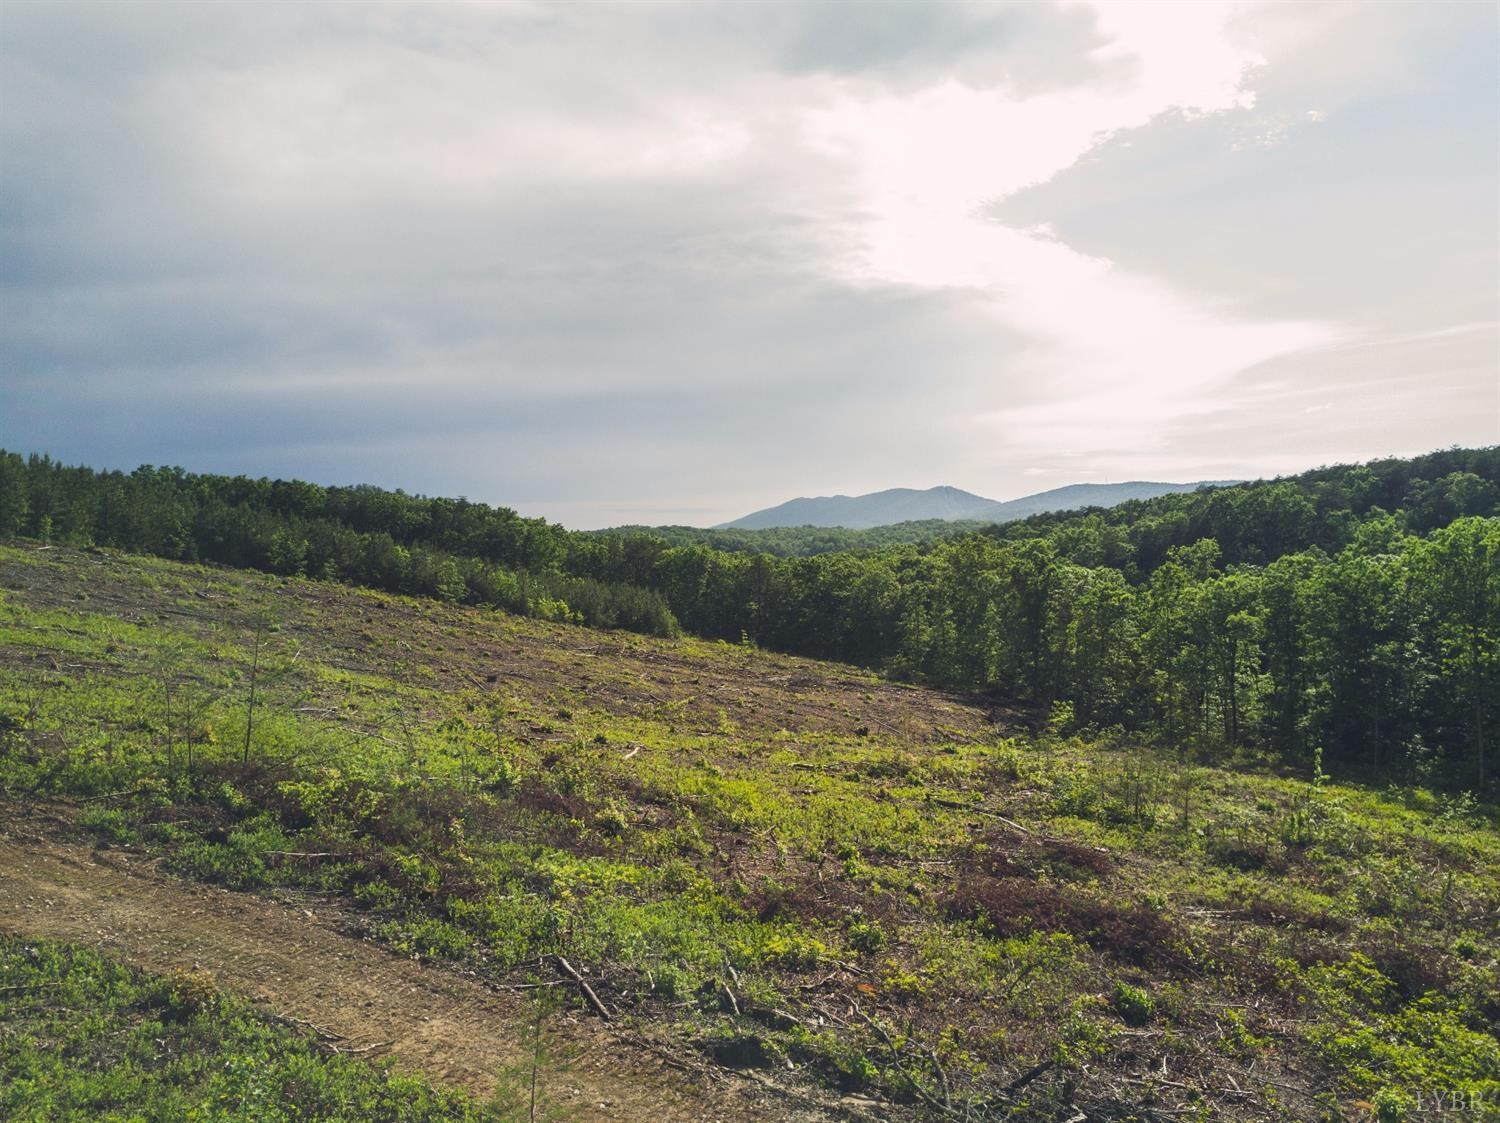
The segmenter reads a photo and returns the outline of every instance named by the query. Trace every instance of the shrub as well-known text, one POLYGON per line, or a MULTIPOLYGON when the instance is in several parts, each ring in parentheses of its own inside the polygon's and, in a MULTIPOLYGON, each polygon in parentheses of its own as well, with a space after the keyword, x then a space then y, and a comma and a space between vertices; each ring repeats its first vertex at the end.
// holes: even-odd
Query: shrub
POLYGON ((79 825, 112 843, 121 844, 135 841, 137 837, 136 831, 123 811, 116 808, 88 808, 79 817, 79 825))
POLYGON ((219 998, 219 992, 212 975, 204 970, 178 970, 168 973, 164 981, 166 993, 168 1015, 179 1021, 185 1021, 200 1011, 215 1008, 219 998))
POLYGON ((881 950, 887 946, 888 940, 886 932, 880 925, 859 919, 849 926, 848 935, 850 946, 862 954, 872 954, 881 950))
POLYGON ((626 813, 618 807, 608 807, 601 811, 595 818, 595 827, 601 834, 611 837, 618 837, 624 834, 629 824, 626 813))
POLYGON ((980 870, 997 877, 1035 877, 1041 871, 1065 878, 1073 878, 1085 875, 1103 875, 1112 867, 1111 856, 1092 847, 1062 839, 1039 839, 1008 830, 997 830, 988 834, 972 848, 972 859, 980 870))
POLYGON ((1147 1024, 1155 1015, 1155 1003, 1146 990, 1121 981, 1116 984, 1112 997, 1112 1004, 1116 1012, 1127 1025, 1137 1027, 1147 1024))
POLYGON ((1377 1093, 1373 1100, 1375 1116, 1379 1123, 1403 1123, 1409 1118, 1413 1104, 1409 1097, 1393 1089, 1386 1088, 1377 1093))
POLYGON ((395 887, 382 880, 377 879, 357 884, 353 890, 354 900, 360 907, 379 910, 393 908, 401 900, 401 894, 395 887))
POLYGON ((397 950, 403 953, 436 957, 457 958, 463 955, 473 943, 472 937, 451 924, 431 917, 415 915, 404 921, 392 921, 377 928, 377 935, 386 940, 397 950))
POLYGON ((1144 966, 1185 967, 1188 961, 1180 933, 1165 917, 1142 904, 1119 906, 1051 885, 1019 878, 1007 877, 963 881, 947 900, 947 910, 954 918, 983 920, 1000 937, 1022 936, 1035 931, 1064 932, 1081 938, 1091 946, 1128 963, 1144 966))

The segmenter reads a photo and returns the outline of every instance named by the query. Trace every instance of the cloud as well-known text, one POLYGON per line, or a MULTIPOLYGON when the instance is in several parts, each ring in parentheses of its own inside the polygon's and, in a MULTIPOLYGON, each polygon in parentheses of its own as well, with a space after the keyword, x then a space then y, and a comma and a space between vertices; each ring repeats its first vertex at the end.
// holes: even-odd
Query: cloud
POLYGON ((0 393, 0 443, 120 467, 143 461, 465 493, 586 524, 703 512, 711 523, 799 494, 950 483, 993 495, 1023 490, 1024 472, 1109 474, 1144 462, 1201 477, 1223 461, 1250 465, 1283 414, 1330 424, 1286 388, 1305 376, 1318 400, 1339 401, 1340 448, 1474 431, 1454 392, 1474 385, 1483 335, 1457 330, 1493 316, 1493 242, 1493 123, 1443 75, 1488 88, 1471 12, 1446 29, 1391 7, 869 2, 858 5, 466 3, 8 5, 0 16, 0 393), (1400 339, 1434 335, 1443 358, 1410 434, 1348 406, 1331 367, 1349 362, 1383 386, 1416 353, 1400 339), (1210 417, 1213 448, 1191 436, 1210 417))
POLYGON ((1184 121, 1246 109, 1255 102, 1245 80, 1264 59, 1230 40, 1228 6, 1146 4, 1101 6, 1098 24, 1105 41, 1094 56, 1131 62, 1128 78, 1020 99, 1007 89, 971 89, 951 81, 916 95, 849 96, 815 116, 817 141, 854 167, 862 253, 850 262, 851 277, 927 287, 962 287, 982 290, 996 318, 1030 342, 1006 360, 1001 392, 979 402, 975 428, 1022 450, 1097 446, 1105 437, 1157 440, 1177 417, 1203 408, 1204 398, 1238 372, 1272 358, 1345 337, 1342 325, 1308 319, 1260 320, 1068 246, 1048 224, 1020 230, 988 215, 997 201, 1052 180, 1110 139, 1170 114, 1184 121))

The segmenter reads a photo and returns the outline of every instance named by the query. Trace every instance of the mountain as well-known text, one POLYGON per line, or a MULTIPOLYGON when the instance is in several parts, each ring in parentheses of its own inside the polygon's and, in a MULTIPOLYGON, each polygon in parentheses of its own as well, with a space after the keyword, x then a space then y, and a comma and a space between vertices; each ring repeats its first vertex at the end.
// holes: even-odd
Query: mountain
POLYGON ((744 516, 714 529, 756 529, 809 526, 863 529, 928 519, 1007 522, 1046 512, 1072 510, 1091 506, 1112 507, 1126 501, 1231 484, 1240 481, 1205 481, 1185 484, 1137 481, 1114 484, 1074 484, 1008 501, 991 500, 947 485, 924 490, 895 488, 859 496, 802 497, 744 516))

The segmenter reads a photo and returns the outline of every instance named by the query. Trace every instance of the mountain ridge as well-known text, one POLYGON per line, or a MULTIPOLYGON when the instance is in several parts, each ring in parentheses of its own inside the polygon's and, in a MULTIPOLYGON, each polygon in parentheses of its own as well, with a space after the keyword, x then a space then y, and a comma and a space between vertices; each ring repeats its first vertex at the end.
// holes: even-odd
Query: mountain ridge
POLYGON ((893 488, 857 496, 839 495, 796 498, 715 526, 711 529, 766 529, 776 527, 840 527, 859 530, 905 522, 935 519, 1007 522, 1050 511, 1064 511, 1094 506, 1111 507, 1130 500, 1231 485, 1242 481, 1201 481, 1186 483, 1128 481, 1116 484, 1072 484, 1006 501, 993 500, 946 484, 927 489, 893 488))

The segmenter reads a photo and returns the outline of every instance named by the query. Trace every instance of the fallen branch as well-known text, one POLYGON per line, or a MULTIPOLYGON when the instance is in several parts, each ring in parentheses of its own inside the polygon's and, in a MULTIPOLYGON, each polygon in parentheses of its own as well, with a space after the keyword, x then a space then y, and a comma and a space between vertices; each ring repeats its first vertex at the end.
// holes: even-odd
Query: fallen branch
POLYGON ((701 1063, 697 1064, 690 1063, 680 1052, 668 1050, 650 1039, 638 1033, 632 1033, 612 1027, 609 1031, 617 1040, 629 1042, 633 1045, 650 1051, 671 1067, 692 1075, 703 1076, 712 1081, 721 1081, 725 1078, 716 1067, 701 1063))
POLYGON ((879 1107, 879 1102, 871 1100, 856 1100, 852 1097, 845 1097, 833 1104, 793 1088, 785 1086, 752 1069, 744 1069, 737 1073, 737 1077, 750 1080, 776 1095, 817 1109, 825 1117, 832 1114, 861 1123, 879 1123, 885 1116, 872 1115, 860 1109, 860 1103, 879 1107))
POLYGON ((845 1028, 852 1028, 849 1022, 821 1006, 814 1003, 809 1003, 812 1009, 816 1011, 822 1018, 832 1022, 845 1028))
POLYGON ((342 1048, 335 1045, 331 1047, 332 1052, 343 1055, 357 1055, 388 1047, 395 1042, 391 1041, 378 1042, 368 1045, 355 1048, 342 1048))
POLYGON ((806 991, 815 990, 836 979, 838 972, 832 972, 821 978, 811 983, 799 984, 798 989, 806 991))
POLYGON ((554 961, 558 969, 574 981, 593 1010, 606 1022, 611 1021, 611 1016, 607 1008, 590 986, 568 962, 562 955, 555 955, 554 961))
POLYGON ((134 787, 88 796, 78 797, 77 802, 83 803, 106 800, 122 796, 134 794, 138 789, 134 787))
POLYGON ((1317 1102, 1317 1097, 1303 1088, 1263 1078, 1257 1078, 1259 1083, 1281 1090, 1292 1092, 1313 1102, 1317 1102))
POLYGON ((346 1035, 319 1025, 313 1022, 290 1015, 282 1014, 280 1019, 309 1029, 326 1041, 348 1040, 346 1035))
POLYGON ((998 813, 975 803, 966 803, 962 801, 940 796, 929 796, 924 802, 993 819, 1024 834, 1033 834, 1032 830, 998 813))
MULTIPOLYGON (((907 1070, 902 1058, 902 1054, 887 1031, 880 1024, 860 1010, 858 1006, 851 1003, 855 1012, 873 1032, 877 1035, 888 1050, 896 1067, 906 1079, 912 1089, 920 1099, 931 1107, 947 1116, 953 1112, 951 1101, 946 1102, 938 1099, 925 1089, 920 1082, 907 1070)), ((943 1080, 946 1087, 946 1073, 943 1080)))
POLYGON ((1055 1067, 1056 1061, 1049 1060, 1041 1063, 1028 1070, 1010 1083, 1004 1090, 1005 1094, 1012 1095, 1048 1071, 1055 1067))
POLYGON ((937 1074, 939 1079, 945 1109, 952 1112, 952 1097, 950 1084, 948 1076, 935 1051, 930 1047, 923 1045, 922 1050, 926 1055, 937 1074))

